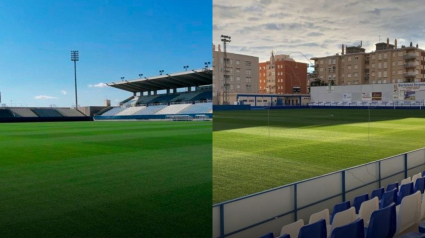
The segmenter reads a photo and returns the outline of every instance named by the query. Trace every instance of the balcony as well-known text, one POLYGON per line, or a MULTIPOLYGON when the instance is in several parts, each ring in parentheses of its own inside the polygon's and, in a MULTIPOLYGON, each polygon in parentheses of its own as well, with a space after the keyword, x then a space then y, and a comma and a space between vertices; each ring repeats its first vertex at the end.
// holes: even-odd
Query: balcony
POLYGON ((415 63, 407 63, 402 66, 405 68, 414 68, 418 65, 415 63))
POLYGON ((415 72, 406 72, 404 75, 405 78, 410 78, 414 77, 419 73, 415 72))
POLYGON ((417 57, 416 53, 408 53, 403 56, 403 57, 405 60, 414 59, 417 57))

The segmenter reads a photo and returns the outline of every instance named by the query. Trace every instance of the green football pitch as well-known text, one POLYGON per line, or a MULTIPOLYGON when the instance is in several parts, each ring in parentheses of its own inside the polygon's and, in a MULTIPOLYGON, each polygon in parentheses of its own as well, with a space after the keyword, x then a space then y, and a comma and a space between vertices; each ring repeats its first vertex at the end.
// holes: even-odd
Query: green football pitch
POLYGON ((56 123, 28 123, 0 124, 0 237, 207 237, 211 236, 212 176, 212 122, 58 122, 56 123))
POLYGON ((214 112, 213 153, 213 202, 217 203, 316 176, 358 165, 412 150, 425 147, 425 111, 415 110, 349 109, 292 109, 290 110, 269 110, 214 112))

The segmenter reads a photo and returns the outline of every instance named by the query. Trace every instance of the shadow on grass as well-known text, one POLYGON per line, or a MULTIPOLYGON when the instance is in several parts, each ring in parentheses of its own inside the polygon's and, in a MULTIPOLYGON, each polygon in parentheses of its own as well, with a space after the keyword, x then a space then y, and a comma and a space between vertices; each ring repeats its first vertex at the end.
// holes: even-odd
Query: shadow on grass
POLYGON ((266 109, 262 110, 240 111, 226 111, 214 112, 213 131, 217 131, 238 129, 256 127, 271 126, 269 127, 289 128, 316 127, 340 125, 343 124, 362 123, 393 120, 398 120, 410 118, 425 118, 425 110, 410 109, 412 110, 374 109, 369 109, 282 109, 270 110, 266 109))

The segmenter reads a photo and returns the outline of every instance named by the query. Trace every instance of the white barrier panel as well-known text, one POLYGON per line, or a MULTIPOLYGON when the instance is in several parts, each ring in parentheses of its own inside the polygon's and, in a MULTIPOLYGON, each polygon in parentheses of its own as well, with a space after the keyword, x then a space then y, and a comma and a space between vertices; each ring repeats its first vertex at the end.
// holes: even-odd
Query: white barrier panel
POLYGON ((265 220, 271 218, 293 211, 294 207, 294 190, 293 186, 290 186, 271 191, 234 202, 229 203, 224 205, 224 215, 225 227, 224 232, 225 234, 230 233, 265 220))
POLYGON ((352 169, 346 170, 345 175, 345 181, 346 183, 345 190, 348 191, 379 180, 379 164, 377 163, 374 163, 363 166, 357 167, 352 169))
POLYGON ((220 208, 218 205, 217 207, 213 207, 212 215, 213 217, 212 221, 213 231, 213 237, 219 237, 220 235, 220 208))
POLYGON ((421 165, 423 165, 425 162, 425 158, 424 149, 422 149, 420 150, 414 151, 408 154, 407 157, 407 164, 408 169, 421 165))
POLYGON ((311 214, 316 213, 325 209, 329 209, 329 212, 332 213, 333 208, 335 204, 343 202, 342 201, 342 195, 324 201, 314 205, 306 207, 306 208, 298 210, 297 215, 298 213, 298 219, 303 219, 306 225, 307 224, 308 224, 311 214))
POLYGON ((404 155, 400 155, 381 161, 381 178, 386 178, 386 177, 395 175, 396 173, 403 172, 405 168, 404 161, 404 155))
POLYGON ((352 206, 353 204, 354 198, 361 195, 365 194, 369 194, 370 197, 370 195, 373 190, 378 188, 379 187, 379 183, 378 182, 365 186, 361 187, 346 193, 346 201, 350 201, 352 206))
POLYGON ((342 177, 341 173, 335 173, 303 182, 302 182, 297 185, 297 207, 301 207, 309 205, 319 201, 342 193, 342 177))

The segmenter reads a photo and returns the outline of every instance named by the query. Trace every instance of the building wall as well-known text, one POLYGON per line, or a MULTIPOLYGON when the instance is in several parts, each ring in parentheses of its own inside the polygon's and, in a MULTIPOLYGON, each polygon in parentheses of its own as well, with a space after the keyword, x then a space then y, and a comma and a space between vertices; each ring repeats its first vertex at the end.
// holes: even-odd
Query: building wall
POLYGON ((261 62, 263 63, 259 63, 259 93, 267 93, 267 66, 268 68, 267 62, 261 62))
POLYGON ((334 82, 334 85, 343 85, 374 84, 404 82, 425 82, 425 51, 419 48, 413 47, 404 47, 402 48, 380 50, 368 53, 354 53, 315 58, 315 71, 318 78, 327 83, 334 82))
POLYGON ((283 60, 285 61, 276 61, 276 94, 290 94, 294 93, 293 90, 294 87, 299 87, 300 91, 299 93, 303 94, 307 94, 307 69, 308 65, 304 63, 300 63, 295 61, 283 60))
MULTIPOLYGON (((228 62, 227 63, 229 79, 228 77, 229 93, 258 93, 259 89, 259 61, 258 57, 251 56, 231 53, 227 53, 228 62)), ((214 98, 213 103, 215 104, 219 103, 218 97, 222 96, 224 89, 223 90, 224 78, 224 52, 217 50, 213 46, 213 96, 214 98)))

